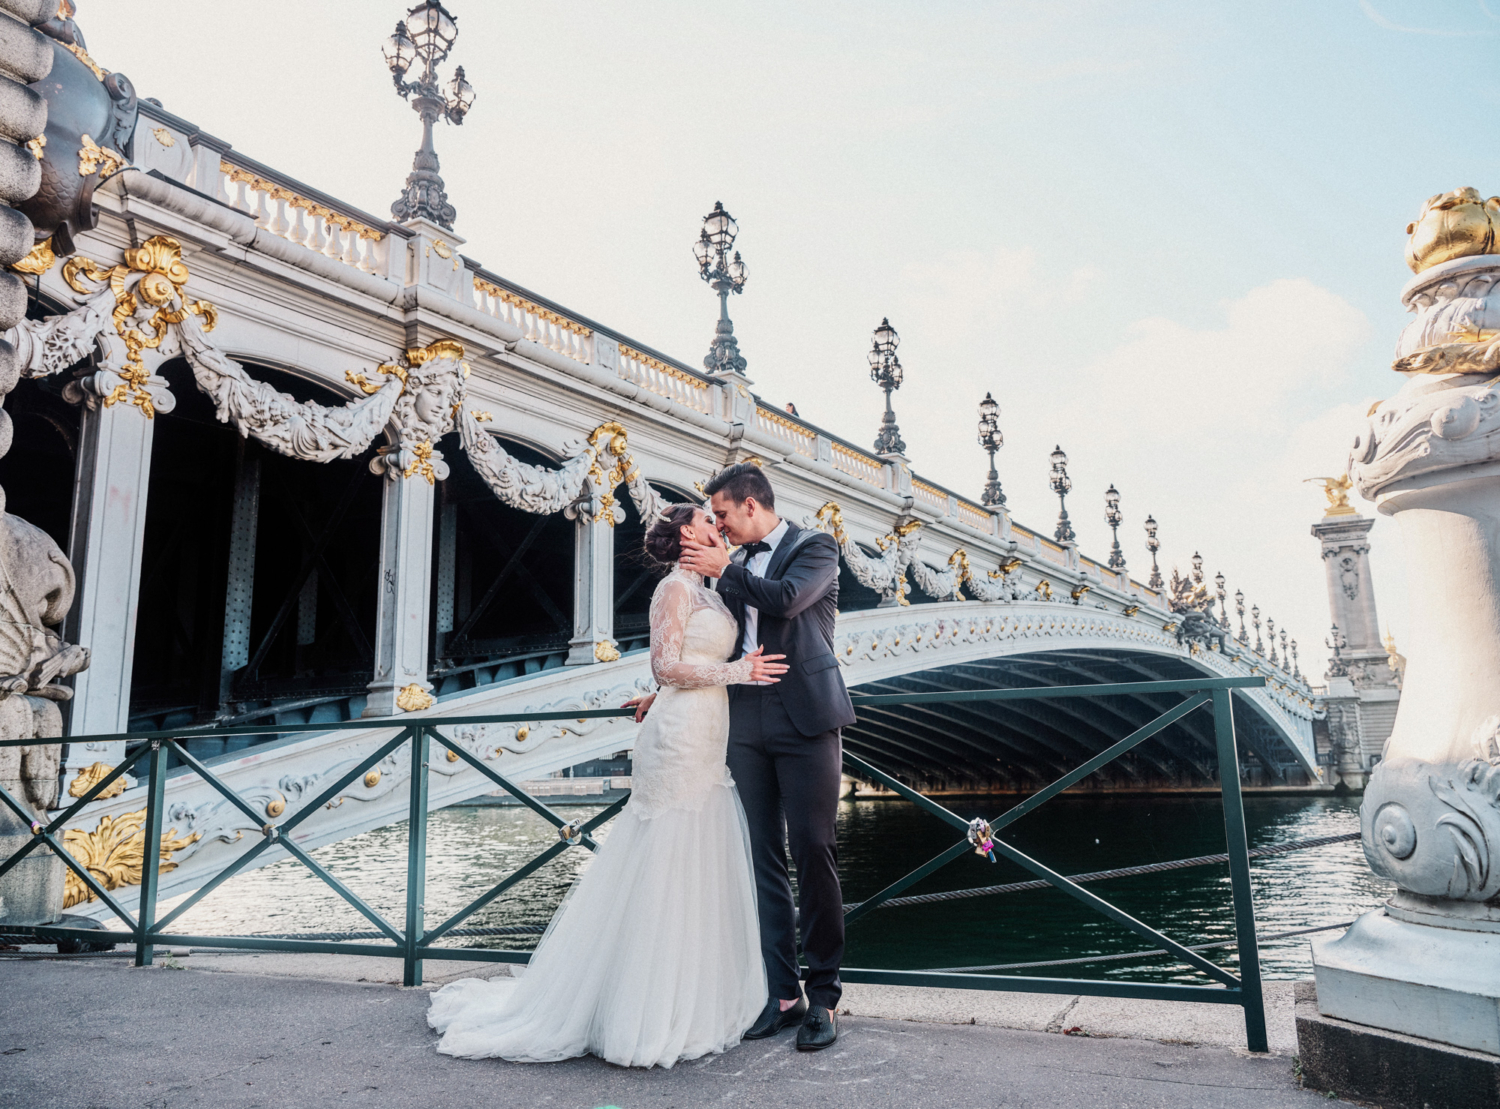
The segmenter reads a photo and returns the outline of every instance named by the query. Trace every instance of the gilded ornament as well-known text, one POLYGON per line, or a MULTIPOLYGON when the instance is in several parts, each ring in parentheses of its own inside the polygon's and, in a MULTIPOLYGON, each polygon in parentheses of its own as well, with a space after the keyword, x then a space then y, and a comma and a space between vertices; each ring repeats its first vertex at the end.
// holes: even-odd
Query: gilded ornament
POLYGON ((152 130, 152 134, 160 145, 165 148, 170 148, 176 145, 175 137, 165 127, 157 127, 152 130))
POLYGON ((369 381, 364 373, 352 371, 345 371, 345 380, 356 387, 367 396, 376 394, 384 386, 373 384, 369 381))
POLYGON ((368 788, 374 788, 380 781, 382 777, 382 773, 377 767, 366 773, 363 779, 364 785, 368 788))
POLYGON ((446 760, 451 763, 459 761, 459 756, 457 752, 449 748, 446 752, 446 760))
POLYGON ((81 136, 82 145, 79 154, 79 163, 78 176, 85 177, 98 173, 101 182, 129 165, 128 161, 121 155, 115 151, 100 147, 88 134, 81 136))
POLYGON ((25 148, 30 152, 37 161, 43 160, 44 156, 44 149, 47 144, 47 139, 45 135, 40 135, 30 140, 25 144, 25 148))
POLYGON ((1042 595, 1045 600, 1052 600, 1053 588, 1051 584, 1047 579, 1043 579, 1034 587, 1034 591, 1042 595))
POLYGON ((447 260, 453 258, 453 252, 449 245, 443 240, 437 239, 432 242, 431 247, 432 252, 437 254, 442 259, 447 260))
POLYGON ((1140 609, 1140 605, 1129 605, 1123 611, 1123 615, 1127 617, 1132 617, 1138 613, 1140 609))
POLYGON ((282 797, 278 796, 267 803, 265 809, 267 816, 273 819, 279 817, 284 813, 286 806, 286 800, 282 797))
POLYGON ((1081 601, 1082 597, 1091 590, 1091 586, 1084 583, 1079 583, 1070 593, 1070 597, 1076 602, 1081 601))
POLYGON ((421 684, 413 682, 407 685, 400 690, 396 699, 396 706, 406 712, 422 711, 432 707, 435 703, 435 698, 421 684))
POLYGON ((1496 220, 1500 218, 1500 198, 1483 199, 1475 188, 1466 187, 1430 197, 1424 204, 1418 218, 1407 226, 1406 262, 1413 271, 1419 273, 1435 265, 1460 257, 1496 253, 1496 220))
POLYGON ((51 237, 40 243, 35 244, 24 258, 9 265, 12 270, 33 275, 45 274, 57 262, 57 256, 53 249, 51 237))
MULTIPOLYGON (((102 762, 97 762, 81 770, 69 785, 68 795, 75 798, 81 798, 115 768, 102 762)), ((118 795, 124 791, 127 786, 123 775, 95 797, 96 800, 103 800, 118 795)))
MULTIPOLYGON (((143 809, 117 817, 103 816, 93 833, 78 829, 65 830, 63 840, 64 847, 79 865, 88 870, 98 883, 109 891, 128 885, 139 885, 143 870, 144 836, 143 826, 147 810, 143 809)), ((200 839, 199 833, 177 838, 175 826, 160 836, 158 872, 166 872, 177 868, 170 856, 200 839)), ((69 869, 65 878, 64 908, 94 900, 95 893, 69 869)))
POLYGON ((145 368, 142 351, 159 347, 170 325, 179 323, 189 314, 201 316, 204 331, 212 331, 217 321, 217 308, 205 301, 187 301, 182 292, 190 274, 181 256, 181 243, 169 236, 154 236, 139 247, 123 251, 123 263, 109 268, 82 256, 70 257, 61 271, 67 284, 81 295, 93 292, 84 282, 108 283, 117 303, 111 318, 126 347, 126 364, 116 372, 123 381, 102 398, 105 408, 122 401, 138 407, 149 420, 156 413, 149 389, 150 375, 145 368), (129 324, 143 306, 156 309, 146 324, 150 336, 129 324), (131 276, 140 275, 133 288, 126 288, 131 276), (179 301, 182 307, 172 308, 173 301, 179 301))
POLYGON ((492 414, 488 411, 476 410, 471 410, 470 414, 476 423, 483 423, 492 422, 493 418, 492 414))
POLYGON ((409 478, 419 474, 432 486, 435 482, 435 471, 432 460, 433 448, 431 441, 424 441, 416 444, 411 448, 411 452, 414 456, 413 460, 402 473, 404 477, 409 478))
POLYGON ((523 741, 527 739, 530 733, 529 725, 523 725, 516 730, 516 739, 519 741, 523 741))
MULTIPOLYGON (((820 525, 827 525, 832 528, 832 533, 839 545, 843 546, 847 539, 842 518, 840 506, 835 502, 830 501, 820 508, 814 517, 820 525)), ((697 483, 698 491, 702 492, 702 483, 697 483)))
POLYGON ((63 42, 60 44, 87 66, 94 74, 97 80, 102 82, 109 72, 98 65, 83 48, 74 43, 63 42))
POLYGON ((1350 505, 1348 495, 1354 484, 1348 472, 1339 477, 1319 477, 1304 479, 1305 483, 1320 482, 1328 502, 1328 507, 1325 512, 1325 516, 1357 515, 1357 510, 1350 505))
POLYGON ((598 662, 607 663, 618 661, 621 656, 617 648, 608 640, 601 640, 595 645, 594 656, 598 662))

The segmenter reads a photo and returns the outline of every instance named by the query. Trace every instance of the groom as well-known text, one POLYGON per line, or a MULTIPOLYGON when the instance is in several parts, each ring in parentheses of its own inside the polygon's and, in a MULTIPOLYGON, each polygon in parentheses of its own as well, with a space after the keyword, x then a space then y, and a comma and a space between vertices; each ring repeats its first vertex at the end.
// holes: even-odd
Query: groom
POLYGON ((732 558, 722 546, 684 542, 680 565, 717 581, 716 590, 739 623, 737 658, 763 644, 767 654, 786 654, 790 669, 778 684, 730 686, 730 726, 727 760, 746 812, 757 884, 762 950, 771 992, 766 1008, 744 1037, 758 1040, 798 1024, 797 1048, 809 1051, 830 1047, 838 1037, 835 1013, 842 992, 838 973, 844 946, 843 906, 837 870, 835 827, 842 771, 841 729, 856 720, 832 645, 838 590, 838 547, 832 536, 778 518, 772 486, 758 465, 744 462, 724 469, 703 488, 722 535, 739 549, 732 558), (798 873, 802 949, 808 965, 805 1001, 800 986, 794 908, 786 860, 787 844, 798 873))

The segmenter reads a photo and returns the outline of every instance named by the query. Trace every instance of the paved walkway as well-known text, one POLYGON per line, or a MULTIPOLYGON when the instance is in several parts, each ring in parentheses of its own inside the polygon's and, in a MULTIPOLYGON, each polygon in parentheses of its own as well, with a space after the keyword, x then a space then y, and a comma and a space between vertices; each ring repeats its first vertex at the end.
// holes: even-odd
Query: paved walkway
MULTIPOLYGON (((1222 1046, 1096 1035, 1088 1037, 976 1024, 883 1019, 861 1015, 855 989, 837 1048, 810 1056, 795 1052, 790 1034, 664 1071, 629 1071, 589 1058, 551 1066, 456 1060, 437 1055, 425 1019, 428 991, 315 977, 319 964, 280 961, 307 957, 275 956, 253 967, 252 956, 190 956, 171 960, 183 968, 132 969, 124 960, 0 961, 0 1105, 42 1109, 296 1109, 300 1106, 353 1104, 393 1109, 506 1109, 513 1107, 696 1109, 713 1104, 756 1107, 1006 1109, 1076 1106, 1266 1109, 1327 1104, 1319 1094, 1296 1088, 1289 1054, 1256 1057, 1222 1046)), ((1010 1000, 1031 998, 1070 1025, 1084 1020, 1067 999, 1008 994, 1010 1000)), ((922 994, 930 1005, 946 999, 949 1019, 961 1019, 968 993, 922 994)), ((1172 1006, 1200 1016, 1239 1012, 1226 1007, 1172 1006)), ((1156 1019, 1157 1031, 1192 1024, 1156 1019)), ((356 970, 340 959, 338 975, 345 978, 356 970)), ((873 992, 863 1006, 878 1009, 873 992)))

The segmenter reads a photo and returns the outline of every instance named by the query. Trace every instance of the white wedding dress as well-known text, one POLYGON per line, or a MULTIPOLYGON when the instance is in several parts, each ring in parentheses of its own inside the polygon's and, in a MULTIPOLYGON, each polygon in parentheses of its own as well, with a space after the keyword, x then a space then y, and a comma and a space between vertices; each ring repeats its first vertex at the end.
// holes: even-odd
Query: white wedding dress
POLYGON ((592 1053, 621 1066, 665 1066, 732 1048, 762 1009, 767 996, 745 815, 725 763, 728 729, 727 685, 747 680, 751 662, 724 662, 734 649, 736 626, 720 599, 689 571, 675 568, 658 586, 650 607, 652 669, 661 689, 633 748, 633 794, 587 869, 569 892, 520 978, 457 980, 433 994, 428 1020, 442 1035, 438 1051, 466 1058, 496 1057, 525 1062, 555 1061, 592 1053))

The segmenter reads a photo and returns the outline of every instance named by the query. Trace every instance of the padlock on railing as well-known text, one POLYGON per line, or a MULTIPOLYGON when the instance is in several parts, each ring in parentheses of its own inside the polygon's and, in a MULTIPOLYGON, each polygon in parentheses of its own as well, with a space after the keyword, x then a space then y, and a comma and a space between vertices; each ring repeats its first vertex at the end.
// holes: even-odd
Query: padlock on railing
POLYGON ((993 849, 993 837, 991 828, 987 821, 980 818, 975 818, 970 821, 966 835, 969 842, 974 845, 976 854, 988 857, 992 863, 996 861, 993 849))

